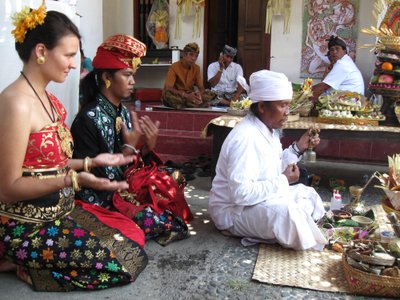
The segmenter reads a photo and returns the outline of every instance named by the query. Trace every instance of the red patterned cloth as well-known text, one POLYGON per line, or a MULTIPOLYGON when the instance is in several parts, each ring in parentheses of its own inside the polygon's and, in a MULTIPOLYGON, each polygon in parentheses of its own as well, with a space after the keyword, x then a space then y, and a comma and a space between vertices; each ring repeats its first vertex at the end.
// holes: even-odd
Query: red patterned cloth
POLYGON ((28 145, 23 165, 23 169, 46 169, 61 168, 67 165, 68 158, 72 156, 73 146, 73 142, 72 137, 65 123, 66 113, 65 109, 59 100, 55 96, 50 93, 48 93, 49 98, 56 110, 59 118, 56 122, 49 125, 42 129, 41 131, 30 134, 28 145))
POLYGON ((184 196, 184 186, 179 186, 166 171, 160 169, 156 162, 152 162, 148 165, 143 165, 140 159, 137 159, 138 164, 132 166, 125 171, 125 175, 129 184, 128 192, 135 197, 131 201, 123 199, 120 193, 115 193, 113 199, 113 203, 117 210, 129 218, 133 218, 141 211, 150 206, 158 215, 167 210, 180 218, 186 223, 190 222, 194 218, 184 196))
POLYGON ((128 35, 113 35, 105 40, 102 44, 98 47, 96 55, 93 60, 92 64, 95 69, 120 69, 129 68, 136 69, 140 63, 140 59, 139 58, 146 55, 146 45, 138 40, 128 35))

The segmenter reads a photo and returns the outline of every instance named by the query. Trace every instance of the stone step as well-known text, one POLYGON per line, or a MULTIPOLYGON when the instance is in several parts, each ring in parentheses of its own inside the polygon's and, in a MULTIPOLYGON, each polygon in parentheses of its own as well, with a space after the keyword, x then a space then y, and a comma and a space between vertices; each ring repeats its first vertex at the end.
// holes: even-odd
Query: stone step
POLYGON ((186 158, 193 158, 203 154, 211 157, 212 153, 212 137, 203 138, 200 131, 171 130, 167 129, 160 129, 159 136, 157 142, 156 151, 161 154, 162 157, 166 155, 178 156, 182 156, 186 158))
MULTIPOLYGON (((159 135, 157 142, 156 150, 164 161, 171 160, 179 162, 183 162, 201 155, 211 157, 212 153, 212 137, 205 138, 201 136, 202 131, 209 121, 221 115, 221 112, 200 112, 173 110, 146 110, 147 105, 142 105, 141 109, 135 110, 139 117, 145 115, 149 116, 153 121, 160 120, 159 135)), ((133 105, 124 103, 130 109, 134 109, 133 105)))

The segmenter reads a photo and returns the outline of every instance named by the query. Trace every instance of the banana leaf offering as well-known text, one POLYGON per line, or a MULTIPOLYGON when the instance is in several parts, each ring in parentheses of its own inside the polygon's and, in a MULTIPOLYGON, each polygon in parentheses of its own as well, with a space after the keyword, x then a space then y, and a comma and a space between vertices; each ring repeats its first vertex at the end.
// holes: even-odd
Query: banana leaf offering
POLYGON ((312 79, 308 78, 304 80, 302 84, 294 83, 292 83, 293 93, 293 97, 289 109, 291 114, 301 113, 299 114, 303 116, 307 116, 309 112, 313 106, 313 102, 309 99, 312 95, 312 79))
POLYGON ((336 90, 331 93, 331 94, 320 96, 317 103, 316 108, 319 112, 319 117, 338 118, 359 119, 363 119, 384 120, 384 117, 380 111, 380 107, 375 105, 368 99, 364 96, 355 92, 336 90))

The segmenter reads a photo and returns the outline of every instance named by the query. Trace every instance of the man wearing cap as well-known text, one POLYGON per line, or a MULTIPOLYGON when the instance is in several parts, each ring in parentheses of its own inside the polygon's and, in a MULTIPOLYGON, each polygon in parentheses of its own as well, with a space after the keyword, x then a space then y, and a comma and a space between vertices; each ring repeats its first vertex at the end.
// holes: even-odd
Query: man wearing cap
POLYGON ((189 108, 200 107, 210 107, 210 100, 215 97, 215 94, 210 91, 205 91, 200 72, 200 68, 196 63, 199 53, 199 46, 194 42, 186 45, 183 50, 183 56, 179 61, 172 64, 167 73, 163 93, 163 103, 167 106, 179 109, 189 107, 189 108))
MULTIPOLYGON (((144 165, 161 165, 162 161, 154 151, 158 136, 159 121, 154 122, 147 116, 143 116, 139 119, 135 112, 131 112, 122 104, 122 100, 130 97, 135 83, 134 76, 140 65, 140 58, 146 54, 146 45, 131 36, 125 35, 115 35, 106 39, 97 49, 96 55, 93 60, 93 70, 82 81, 83 100, 81 109, 73 122, 71 129, 75 144, 73 158, 81 158, 90 157, 99 153, 122 153, 126 155, 136 154, 135 170, 144 169, 144 165)), ((150 206, 138 208, 139 202, 134 205, 127 201, 122 200, 119 193, 83 188, 76 194, 78 199, 112 210, 117 210, 134 221, 145 233, 146 239, 155 237, 161 243, 166 244, 174 240, 186 237, 188 232, 187 227, 181 219, 176 215, 184 212, 170 209, 173 213, 169 211, 156 211, 150 206)), ((129 191, 134 194, 137 189, 142 187, 143 182, 134 182, 129 179, 134 172, 126 173, 130 165, 115 167, 96 167, 89 171, 99 177, 120 181, 127 180, 130 184, 129 191)), ((177 203, 186 203, 182 191, 176 190, 174 207, 181 207, 177 203)), ((147 203, 152 203, 152 196, 148 193, 147 203)), ((165 188, 173 190, 173 182, 165 188)), ((148 178, 153 174, 148 173, 148 178)))
POLYGON ((209 201, 209 211, 212 219, 218 229, 235 236, 243 237, 242 244, 247 245, 260 242, 271 243, 277 242, 285 247, 298 250, 311 249, 322 250, 327 241, 314 222, 324 216, 325 212, 321 198, 313 188, 301 184, 289 185, 299 180, 299 169, 296 164, 301 158, 302 153, 306 150, 309 144, 314 147, 320 142, 319 135, 309 136, 308 131, 296 142, 283 151, 280 139, 281 129, 289 114, 289 107, 292 97, 292 87, 285 74, 264 70, 251 74, 250 79, 250 86, 243 85, 253 103, 250 108, 251 112, 229 133, 222 146, 216 169, 216 175, 212 183, 209 201))
POLYGON ((243 88, 237 81, 238 76, 243 76, 243 70, 241 66, 233 61, 233 60, 237 53, 237 49, 226 44, 219 56, 219 60, 210 64, 207 71, 208 79, 212 91, 214 91, 217 95, 212 102, 213 105, 224 105, 229 106, 231 101, 237 101, 242 95, 244 98, 243 88))
POLYGON ((344 90, 358 93, 363 95, 365 89, 363 77, 360 71, 352 59, 347 53, 347 48, 345 42, 337 36, 331 36, 328 42, 328 56, 331 62, 332 68, 322 81, 312 87, 313 95, 312 99, 315 103, 321 94, 328 93, 332 90, 344 90))

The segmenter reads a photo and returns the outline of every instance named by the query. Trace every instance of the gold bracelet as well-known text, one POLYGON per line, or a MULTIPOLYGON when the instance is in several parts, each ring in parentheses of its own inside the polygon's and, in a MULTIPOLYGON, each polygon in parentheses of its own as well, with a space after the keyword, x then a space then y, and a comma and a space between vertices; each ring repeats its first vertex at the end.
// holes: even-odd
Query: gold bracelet
POLYGON ((90 157, 87 156, 87 158, 86 156, 83 162, 83 169, 85 172, 89 172, 90 174, 91 168, 91 164, 89 164, 90 160, 91 160, 90 157))
POLYGON ((72 186, 74 191, 77 192, 81 190, 81 188, 79 184, 77 176, 78 176, 77 172, 75 170, 71 169, 70 168, 67 175, 70 176, 72 184, 72 186))

